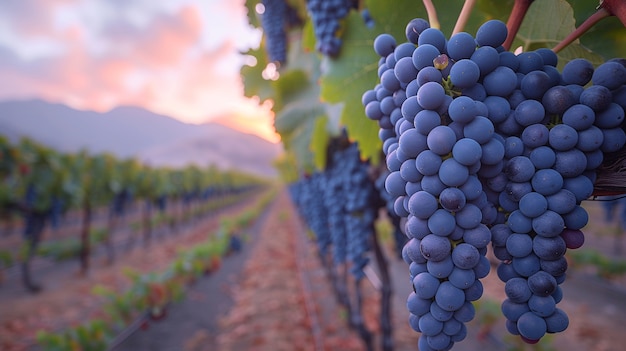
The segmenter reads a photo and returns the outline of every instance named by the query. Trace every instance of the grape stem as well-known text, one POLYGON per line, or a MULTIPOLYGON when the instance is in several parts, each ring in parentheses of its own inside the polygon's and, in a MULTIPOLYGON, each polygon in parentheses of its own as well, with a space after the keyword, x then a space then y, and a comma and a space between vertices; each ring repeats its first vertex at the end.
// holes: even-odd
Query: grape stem
POLYGON ((513 41, 515 38, 523 20, 531 4, 535 0, 515 0, 511 13, 507 22, 507 37, 503 45, 506 50, 509 50, 513 41))
POLYGON ((604 8, 613 15, 617 17, 626 28, 626 3, 622 0, 602 0, 600 7, 604 8))
POLYGON ((428 20, 431 28, 440 29, 440 24, 435 7, 432 1, 433 0, 423 0, 423 3, 426 9, 428 16, 428 20))
POLYGON ((626 26, 626 3, 622 1, 608 0, 601 1, 601 3, 596 12, 589 17, 577 28, 552 49, 556 53, 557 53, 580 37, 601 20, 611 16, 617 16, 622 23, 626 26))
POLYGON ((460 13, 457 19, 452 35, 453 35, 462 31, 467 23, 476 2, 476 0, 466 0, 460 13))

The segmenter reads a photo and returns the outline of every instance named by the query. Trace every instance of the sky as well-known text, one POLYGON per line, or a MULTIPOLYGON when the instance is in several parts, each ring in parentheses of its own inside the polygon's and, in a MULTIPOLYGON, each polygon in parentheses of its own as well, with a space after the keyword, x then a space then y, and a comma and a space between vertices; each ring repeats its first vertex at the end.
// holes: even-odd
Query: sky
POLYGON ((120 105, 135 105, 191 123, 218 121, 276 142, 278 138, 272 126, 272 116, 268 104, 260 105, 258 100, 245 98, 239 71, 246 58, 239 53, 258 46, 261 32, 249 26, 243 0, 0 0, 0 100, 40 98, 48 101, 66 104, 74 108, 104 112, 120 105))

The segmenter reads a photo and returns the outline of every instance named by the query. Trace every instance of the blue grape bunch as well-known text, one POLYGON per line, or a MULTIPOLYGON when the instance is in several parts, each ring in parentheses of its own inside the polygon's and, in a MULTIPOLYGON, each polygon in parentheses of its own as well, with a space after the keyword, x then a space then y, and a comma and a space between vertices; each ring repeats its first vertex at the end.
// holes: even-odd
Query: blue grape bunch
POLYGON ((286 63, 287 53, 287 35, 286 30, 288 15, 288 7, 285 0, 263 0, 262 3, 265 9, 261 17, 261 22, 264 32, 266 43, 265 47, 268 55, 269 61, 281 64, 286 63))
POLYGON ((403 257, 409 265, 414 291, 407 299, 411 326, 422 334, 419 341, 420 350, 441 350, 451 348, 454 343, 463 340, 467 334, 466 323, 473 319, 475 312, 472 302, 481 297, 483 288, 480 279, 489 273, 490 264, 485 256, 491 233, 487 225, 495 219, 496 208, 489 205, 476 174, 479 168, 483 144, 489 144, 494 136, 477 132, 492 124, 486 118, 480 119, 472 99, 462 99, 458 102, 470 102, 473 109, 465 113, 460 103, 458 120, 454 123, 447 114, 448 106, 455 110, 452 97, 447 95, 442 83, 442 72, 433 66, 433 59, 440 57, 440 51, 433 44, 440 45, 436 30, 429 28, 427 21, 417 19, 410 22, 406 30, 408 42, 396 46, 394 38, 388 35, 381 35, 374 42, 375 51, 380 55, 379 68, 380 84, 364 94, 363 101, 367 116, 378 121, 389 173, 385 183, 386 190, 396 199, 394 208, 397 214, 407 219, 405 231, 409 240, 403 251, 403 257), (483 217, 482 212, 492 214, 483 217))
POLYGON ((370 248, 374 227, 381 201, 373 181, 369 177, 369 164, 361 160, 357 144, 348 144, 331 152, 330 158, 326 170, 316 172, 290 185, 290 192, 293 201, 307 224, 314 232, 320 253, 324 257, 330 255, 335 265, 349 263, 351 274, 358 280, 364 277, 363 269, 369 262, 368 254, 370 248))
POLYGON ((465 32, 456 33, 448 39, 440 30, 432 28, 422 18, 408 22, 405 33, 407 41, 398 45, 390 34, 381 34, 374 40, 374 50, 380 56, 378 74, 380 81, 374 88, 364 92, 362 100, 366 116, 377 122, 388 171, 384 186, 393 200, 395 213, 406 220, 405 233, 408 239, 403 251, 414 289, 407 301, 410 325, 420 334, 419 350, 448 350, 467 335, 465 324, 475 316, 472 303, 482 295, 481 279, 489 273, 489 262, 485 255, 490 241, 495 256, 501 261, 496 274, 504 281, 507 298, 502 304, 507 330, 530 343, 536 342, 546 334, 564 331, 569 323, 567 314, 556 306, 563 296, 560 284, 564 281, 567 262, 564 257, 566 250, 580 247, 585 239, 582 230, 589 217, 580 203, 593 194, 597 168, 603 163, 604 155, 621 151, 626 141, 623 124, 626 101, 626 60, 610 60, 596 68, 584 59, 569 61, 560 73, 557 69, 558 58, 550 49, 541 49, 516 55, 501 47, 507 36, 506 24, 497 20, 486 21, 473 36, 465 32))
POLYGON ((519 66, 512 59, 509 66, 518 76, 519 83, 508 98, 511 109, 508 117, 500 123, 499 133, 504 136, 508 146, 503 171, 492 190, 503 186, 505 191, 498 194, 499 205, 507 215, 506 226, 492 227, 494 252, 501 262, 498 268, 498 276, 505 284, 506 299, 501 306, 509 332, 520 336, 527 342, 534 343, 546 334, 565 330, 568 324, 567 314, 556 306, 564 296, 560 285, 566 278, 567 262, 564 256, 567 249, 575 249, 583 244, 584 236, 581 230, 588 222, 588 214, 579 204, 593 194, 597 168, 603 163, 604 155, 620 151, 626 142, 626 136, 622 127, 626 99, 620 93, 626 83, 626 68, 618 61, 607 61, 596 68, 583 58, 568 62, 560 73, 556 68, 558 60, 552 50, 540 49, 518 55, 519 66))
POLYGON ((326 170, 329 176, 326 186, 323 190, 324 202, 328 211, 328 216, 329 228, 332 240, 333 253, 332 257, 335 264, 341 264, 346 261, 347 253, 347 230, 346 226, 347 216, 345 205, 345 199, 346 193, 344 190, 344 182, 342 178, 345 176, 344 165, 341 152, 335 152, 330 161, 331 165, 326 170))
POLYGON ((315 236, 317 245, 321 256, 326 256, 329 251, 333 241, 329 227, 329 222, 328 209, 324 201, 324 197, 319 195, 327 187, 328 175, 322 172, 317 172, 302 178, 290 186, 290 192, 292 199, 304 221, 313 232, 315 236))
POLYGON ((338 55, 341 49, 342 44, 342 40, 339 34, 341 26, 340 21, 347 16, 354 5, 352 0, 307 0, 307 9, 313 22, 313 27, 316 40, 316 50, 324 55, 334 57, 338 55))
POLYGON ((351 272, 357 280, 364 277, 363 269, 370 262, 366 255, 370 250, 374 227, 374 223, 377 217, 379 207, 378 194, 374 184, 370 179, 368 174, 369 164, 361 160, 357 144, 353 143, 340 152, 341 160, 342 176, 346 214, 345 221, 347 238, 347 258, 352 263, 351 272))

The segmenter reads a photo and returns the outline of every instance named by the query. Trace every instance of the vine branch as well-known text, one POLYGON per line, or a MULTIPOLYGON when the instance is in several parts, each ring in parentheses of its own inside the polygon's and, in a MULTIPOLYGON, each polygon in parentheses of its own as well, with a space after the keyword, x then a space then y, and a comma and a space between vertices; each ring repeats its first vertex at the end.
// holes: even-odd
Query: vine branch
POLYGON ((603 0, 598 7, 596 12, 590 16, 577 28, 552 49, 556 53, 557 53, 580 37, 600 21, 605 18, 612 16, 616 16, 626 28, 626 2, 619 0, 603 0))
POLYGON ((596 12, 589 17, 577 28, 552 49, 556 53, 560 52, 564 48, 580 37, 601 20, 612 15, 606 8, 600 7, 596 12))
POLYGON ((423 0, 423 3, 426 9, 428 16, 428 20, 431 28, 441 29, 440 28, 440 22, 439 22, 437 14, 436 9, 432 1, 433 0, 423 0))
POLYGON ((468 21, 476 2, 476 0, 466 0, 460 13, 457 19, 452 35, 453 35, 464 30, 464 28, 468 21))
POLYGON ((534 0, 515 0, 513 8, 507 22, 507 28, 508 32, 507 37, 503 45, 506 50, 509 50, 513 41, 515 38, 523 20, 530 6, 534 0))
POLYGON ((618 18, 626 28, 626 3, 622 0, 602 0, 600 6, 605 9, 610 13, 618 18))

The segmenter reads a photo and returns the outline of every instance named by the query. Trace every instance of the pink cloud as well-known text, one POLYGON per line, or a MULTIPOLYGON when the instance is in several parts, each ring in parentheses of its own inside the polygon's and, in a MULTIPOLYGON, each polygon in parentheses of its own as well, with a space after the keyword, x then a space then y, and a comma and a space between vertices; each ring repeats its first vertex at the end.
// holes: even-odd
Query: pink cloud
MULTIPOLYGON (((61 102, 68 101, 76 108, 88 108, 102 111, 110 109, 119 104, 130 104, 144 106, 158 112, 165 113, 190 121, 202 121, 215 114, 223 113, 242 104, 241 94, 243 87, 240 79, 229 72, 223 73, 214 69, 217 63, 229 57, 234 44, 226 42, 216 50, 205 53, 196 60, 190 61, 174 66, 162 66, 160 70, 154 66, 142 67, 135 62, 113 57, 91 58, 79 44, 73 45, 66 55, 37 64, 39 74, 31 75, 13 75, 12 81, 19 81, 22 89, 14 90, 13 97, 20 95, 40 96, 49 100, 61 102), (130 74, 144 75, 144 80, 131 92, 127 86, 127 81, 130 74)), ((0 90, 0 95, 6 96, 10 92, 0 90)))
POLYGON ((44 34, 45 35, 50 33, 50 29, 53 25, 53 15, 56 9, 60 6, 79 2, 76 0, 51 0, 35 1, 13 0, 0 1, 0 19, 11 24, 12 28, 22 35, 30 37, 44 34))
POLYGON ((205 119, 213 113, 223 113, 225 108, 231 108, 241 103, 241 93, 243 88, 239 77, 231 72, 221 72, 215 69, 218 62, 228 58, 233 47, 233 43, 225 42, 220 47, 213 51, 205 53, 196 60, 187 63, 177 71, 175 84, 154 91, 158 98, 153 101, 153 106, 158 109, 168 109, 168 105, 178 109, 178 113, 185 116, 189 119, 194 115, 196 120, 205 119), (223 111, 215 111, 221 107, 223 111))
POLYGON ((117 89, 123 89, 125 84, 123 84, 125 77, 135 68, 127 61, 111 59, 101 63, 99 66, 95 76, 100 85, 104 87, 108 90, 117 89))
POLYGON ((140 26, 122 18, 108 22, 100 34, 103 40, 108 43, 111 53, 140 64, 154 66, 176 64, 199 42, 202 28, 201 18, 196 7, 187 6, 181 8, 175 13, 163 13, 153 16, 147 24, 140 26))
MULTIPOLYGON (((51 13, 58 5, 71 3, 75 0, 41 1, 48 12, 41 11, 44 7, 37 7, 37 19, 27 20, 19 26, 14 25, 22 35, 46 35, 51 40, 61 43, 62 50, 24 62, 10 46, 4 47, 0 44, 0 75, 7 84, 0 84, 0 99, 39 98, 68 104, 76 108, 104 111, 120 105, 137 105, 190 122, 202 122, 213 116, 228 114, 232 111, 242 111, 247 115, 257 112, 265 118, 270 111, 258 108, 258 103, 242 97, 243 86, 235 68, 238 57, 236 52, 242 46, 242 39, 222 35, 231 33, 228 21, 234 21, 237 16, 245 15, 244 2, 225 0, 220 3, 219 19, 210 22, 211 17, 194 6, 184 6, 170 13, 152 8, 146 14, 144 21, 135 21, 132 16, 113 16, 120 10, 141 9, 142 4, 136 2, 114 1, 103 3, 110 11, 94 25, 77 23, 53 28, 51 13), (202 41, 208 30, 209 34, 210 50, 202 41)), ((27 13, 33 9, 20 2, 11 9, 12 13, 27 13)), ((4 8, 0 0, 0 12, 4 8)))
POLYGON ((175 18, 169 17, 161 18, 156 21, 154 27, 155 32, 146 43, 147 52, 157 54, 153 57, 165 63, 174 61, 182 56, 185 52, 199 42, 202 26, 197 8, 193 7, 185 7, 180 9, 175 18))

